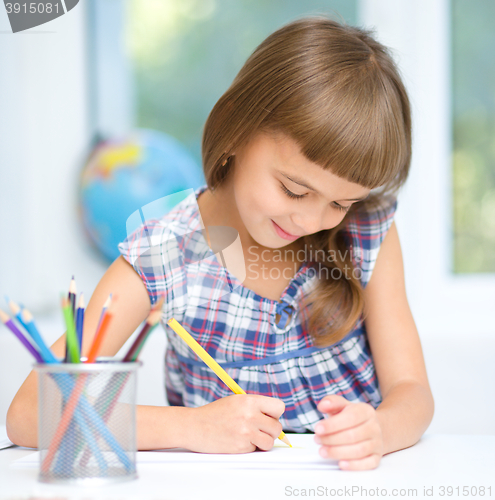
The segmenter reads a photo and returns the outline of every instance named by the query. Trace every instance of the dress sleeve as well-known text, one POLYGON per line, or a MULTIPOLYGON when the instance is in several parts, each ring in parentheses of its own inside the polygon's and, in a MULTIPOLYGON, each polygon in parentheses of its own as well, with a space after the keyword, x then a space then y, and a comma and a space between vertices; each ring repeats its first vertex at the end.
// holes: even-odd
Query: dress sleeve
POLYGON ((166 302, 179 299, 181 294, 183 294, 182 287, 176 285, 181 282, 181 277, 183 273, 183 259, 174 233, 160 220, 151 220, 145 222, 126 238, 118 247, 125 260, 131 264, 145 285, 152 305, 162 296, 165 296, 166 302))
POLYGON ((360 278, 363 288, 365 288, 371 277, 381 244, 387 233, 393 221, 397 206, 397 199, 392 197, 387 197, 382 200, 371 209, 358 211, 351 215, 342 232, 344 238, 351 255, 356 274, 360 272, 360 278))

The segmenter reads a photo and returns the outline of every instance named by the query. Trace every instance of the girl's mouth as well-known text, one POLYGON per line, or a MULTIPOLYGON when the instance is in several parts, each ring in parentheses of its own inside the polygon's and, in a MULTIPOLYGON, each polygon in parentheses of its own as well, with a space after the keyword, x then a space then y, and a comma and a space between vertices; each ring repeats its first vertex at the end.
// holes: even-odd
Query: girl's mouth
POLYGON ((291 241, 293 241, 299 238, 300 236, 290 234, 285 231, 272 220, 271 220, 274 227, 275 231, 279 237, 291 241))

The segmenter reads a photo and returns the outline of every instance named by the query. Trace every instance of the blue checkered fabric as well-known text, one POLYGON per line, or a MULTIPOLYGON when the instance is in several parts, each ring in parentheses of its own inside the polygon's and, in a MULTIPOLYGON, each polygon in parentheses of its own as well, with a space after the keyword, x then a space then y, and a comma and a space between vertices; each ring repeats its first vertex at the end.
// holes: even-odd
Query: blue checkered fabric
MULTIPOLYGON (((118 246, 122 255, 132 265, 145 284, 153 304, 160 296, 165 295, 162 319, 168 338, 165 365, 166 392, 170 404, 198 407, 232 393, 217 377, 165 323, 173 316, 248 394, 259 394, 283 399, 286 409, 280 420, 285 431, 294 432, 312 431, 322 415, 315 407, 325 395, 338 394, 349 400, 366 402, 376 408, 382 400, 362 317, 356 324, 355 328, 336 344, 323 349, 315 347, 305 325, 304 311, 299 309, 302 297, 314 288, 317 278, 314 263, 303 263, 278 301, 265 298, 246 287, 223 267, 205 242, 197 198, 206 187, 202 187, 185 199, 161 219, 147 221, 118 246)), ((363 287, 369 282, 381 243, 391 225, 397 202, 389 200, 371 213, 349 215, 343 232, 355 266, 360 271, 363 287)))

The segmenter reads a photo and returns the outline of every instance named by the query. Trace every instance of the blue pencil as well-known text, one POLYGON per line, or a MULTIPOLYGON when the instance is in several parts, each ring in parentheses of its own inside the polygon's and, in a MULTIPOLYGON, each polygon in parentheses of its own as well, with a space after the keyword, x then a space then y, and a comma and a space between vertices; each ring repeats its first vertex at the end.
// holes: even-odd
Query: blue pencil
POLYGON ((6 298, 9 307, 16 318, 23 327, 26 328, 23 320, 21 316, 21 308, 13 301, 7 297, 6 298))
POLYGON ((26 329, 38 346, 44 362, 49 363, 55 363, 59 362, 59 361, 45 343, 42 338, 34 322, 33 318, 31 314, 27 309, 22 309, 21 317, 26 329))
POLYGON ((85 310, 84 297, 82 292, 80 296, 76 316, 76 329, 77 337, 79 345, 79 351, 82 352, 82 344, 83 332, 84 316, 85 310))

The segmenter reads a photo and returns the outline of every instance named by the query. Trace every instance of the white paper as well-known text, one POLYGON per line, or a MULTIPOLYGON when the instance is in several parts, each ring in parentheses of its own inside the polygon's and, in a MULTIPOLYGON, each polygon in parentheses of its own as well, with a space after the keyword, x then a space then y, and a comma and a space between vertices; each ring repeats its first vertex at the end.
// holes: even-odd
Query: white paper
MULTIPOLYGON (((196 453, 177 448, 168 450, 150 451, 142 451, 137 453, 137 468, 165 464, 176 467, 186 467, 192 465, 210 466, 235 469, 240 468, 244 469, 285 470, 289 469, 302 470, 317 470, 338 469, 337 461, 325 459, 319 456, 318 452, 319 446, 314 441, 314 434, 286 434, 293 446, 292 448, 277 440, 272 450, 265 452, 259 451, 243 454, 214 454, 196 453)), ((35 452, 14 462, 14 467, 37 467, 39 463, 39 453, 35 452)))
POLYGON ((6 430, 6 426, 0 426, 0 450, 6 448, 13 446, 13 443, 8 439, 6 430))

